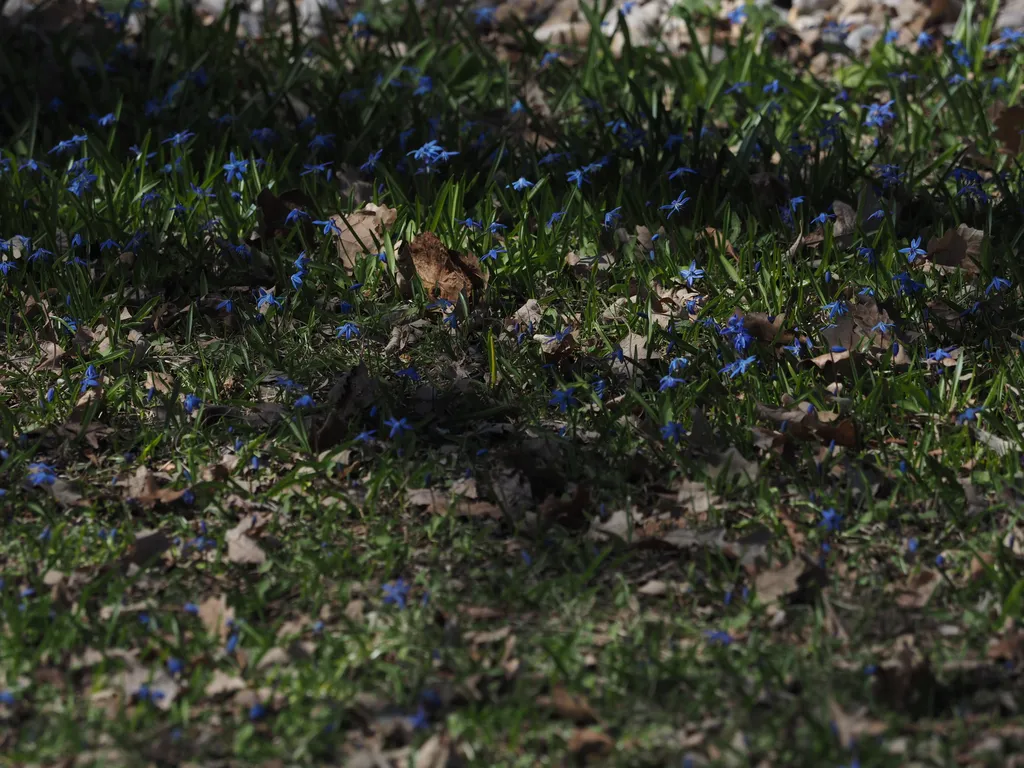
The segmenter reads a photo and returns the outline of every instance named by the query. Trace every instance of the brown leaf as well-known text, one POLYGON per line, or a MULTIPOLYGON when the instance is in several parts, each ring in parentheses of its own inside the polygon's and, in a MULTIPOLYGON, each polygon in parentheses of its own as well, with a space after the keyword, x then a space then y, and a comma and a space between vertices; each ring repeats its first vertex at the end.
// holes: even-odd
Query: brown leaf
POLYGON ((247 533, 252 527, 251 516, 246 515, 240 523, 226 532, 227 554, 228 559, 231 563, 250 565, 259 565, 265 563, 267 559, 267 555, 258 543, 247 533))
POLYGON ((121 560, 123 564, 131 564, 141 567, 153 562, 171 548, 173 540, 161 531, 156 530, 138 532, 131 547, 121 560))
POLYGON ((460 295, 465 295, 468 300, 486 287, 487 277, 482 271, 475 256, 464 254, 448 249, 433 232, 424 232, 402 246, 399 252, 398 267, 409 284, 416 276, 429 296, 438 296, 454 303, 458 301, 460 295))
POLYGON ((204 627, 208 633, 218 636, 221 641, 226 640, 231 631, 230 623, 234 620, 235 613, 233 608, 228 606, 226 596, 222 595, 208 598, 198 606, 198 615, 204 627))
POLYGON ((550 710, 559 717, 583 725, 597 723, 600 719, 585 696, 572 694, 560 684, 553 689, 550 696, 539 696, 536 701, 537 707, 550 710))
POLYGON ((174 385, 174 378, 172 374, 158 371, 150 371, 146 373, 145 382, 145 386, 147 390, 151 389, 161 394, 170 394, 174 385))
POLYGON ((159 504, 167 504, 175 502, 187 492, 184 488, 178 490, 159 487, 157 483, 157 476, 144 466, 140 466, 128 482, 128 495, 142 505, 146 507, 153 507, 159 504))
POLYGON ((224 672, 219 669, 215 669, 213 676, 204 689, 205 696, 210 697, 215 697, 227 694, 232 694, 245 689, 247 686, 244 680, 240 677, 236 675, 230 675, 224 672))
POLYGON ((730 241, 726 239, 724 235, 715 228, 709 226, 704 228, 703 233, 698 233, 698 238, 706 238, 714 248, 724 251, 733 261, 738 263, 739 259, 738 255, 730 241))
POLYGON ((856 211, 851 205, 839 200, 834 200, 832 206, 833 211, 836 217, 833 224, 833 236, 838 239, 841 238, 847 238, 855 232, 856 228, 856 211))
POLYGON ((500 508, 488 501, 471 498, 465 498, 456 493, 449 494, 441 490, 428 488, 410 489, 407 493, 407 500, 410 505, 426 507, 426 511, 432 514, 445 515, 451 510, 455 515, 465 517, 489 517, 495 519, 501 519, 503 515, 500 508))
POLYGON ((887 725, 881 721, 869 719, 861 712, 854 714, 846 713, 835 700, 830 699, 829 706, 831 720, 835 725, 838 739, 841 746, 845 749, 852 749, 863 736, 876 737, 885 733, 888 729, 887 725))
MULTIPOLYGON (((302 190, 286 190, 279 196, 265 187, 258 195, 256 202, 261 211, 263 223, 261 234, 263 240, 268 241, 278 235, 288 231, 289 226, 286 220, 291 211, 298 209, 307 212, 315 209, 315 204, 302 190)), ((300 217, 303 228, 307 230, 308 240, 312 241, 313 232, 313 226, 310 221, 311 217, 300 217)))
POLYGON ((1003 109, 995 120, 995 138, 1003 145, 1001 151, 1006 154, 1015 156, 1021 153, 1022 145, 1024 141, 1022 134, 1024 130, 1024 106, 1012 106, 1003 109))
POLYGON ((816 440, 827 445, 833 443, 846 447, 857 447, 857 431, 852 419, 844 419, 840 421, 824 423, 822 419, 823 415, 804 404, 784 409, 758 403, 756 407, 759 415, 780 425, 785 424, 785 433, 801 440, 816 440))
POLYGON ((450 737, 445 733, 438 734, 434 733, 416 752, 412 768, 447 768, 451 763, 451 746, 450 737))
POLYGON ((743 323, 746 330, 755 338, 763 342, 783 344, 791 342, 795 335, 790 332, 785 332, 781 330, 785 320, 785 315, 781 314, 771 317, 764 313, 752 312, 743 316, 743 323))
POLYGON ((573 732, 567 745, 569 752, 585 762, 592 757, 606 757, 613 751, 615 744, 614 738, 605 733, 592 729, 578 729, 573 732))
POLYGON ((926 606, 941 581, 941 575, 937 570, 925 568, 909 578, 904 586, 898 588, 898 593, 896 597, 896 603, 900 608, 911 609, 922 608, 926 606))
POLYGON ((754 581, 756 594, 759 600, 767 605, 778 602, 783 598, 795 595, 806 588, 815 584, 820 585, 823 581, 823 575, 819 568, 802 556, 798 556, 782 567, 758 573, 754 581))
POLYGON ((332 216, 331 220, 337 229, 333 230, 336 241, 338 255, 343 265, 347 270, 352 271, 361 257, 378 252, 385 231, 391 227, 397 219, 397 210, 386 206, 379 206, 368 202, 363 208, 346 216, 339 214, 332 216))
POLYGON ((315 451, 320 452, 333 447, 343 440, 349 432, 351 423, 375 403, 377 399, 377 382, 371 378, 364 362, 337 377, 326 399, 325 406, 311 426, 312 442, 315 451))
POLYGON ((35 366, 35 371, 52 370, 61 370, 61 361, 66 351, 60 346, 54 342, 50 341, 43 341, 39 343, 41 354, 40 362, 35 366))
POLYGON ((962 269, 969 274, 976 275, 980 270, 980 258, 985 233, 981 230, 974 229, 965 224, 961 224, 956 230, 948 230, 939 238, 931 238, 928 243, 928 257, 934 264, 962 269))
POLYGON ((548 522, 556 523, 570 530, 581 530, 590 526, 590 519, 588 513, 590 502, 589 488, 582 484, 578 484, 575 488, 571 497, 567 499, 562 499, 552 496, 547 497, 541 504, 538 513, 540 518, 548 522))

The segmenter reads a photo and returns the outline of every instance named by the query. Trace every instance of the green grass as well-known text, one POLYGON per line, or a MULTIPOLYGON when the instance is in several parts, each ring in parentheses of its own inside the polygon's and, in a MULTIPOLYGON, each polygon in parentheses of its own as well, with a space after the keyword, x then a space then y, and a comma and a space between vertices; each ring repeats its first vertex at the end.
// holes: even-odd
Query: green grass
POLYGON ((0 185, 4 362, 0 388, 0 693, 0 753, 4 764, 249 764, 375 764, 425 764, 431 749, 450 750, 451 765, 556 765, 601 759, 611 765, 1002 765, 1021 744, 1024 584, 1021 509, 1023 179, 1013 111, 1024 78, 1017 36, 962 20, 954 43, 879 43, 861 60, 837 56, 820 76, 770 31, 778 20, 753 8, 734 42, 704 12, 686 18, 696 38, 718 40, 674 56, 627 43, 617 58, 601 34, 557 58, 511 21, 497 37, 466 8, 426 16, 395 4, 305 41, 285 34, 237 43, 235 16, 202 25, 188 11, 134 11, 130 34, 96 17, 43 43, 18 29, 3 31, 0 76, 20 85, 4 92, 0 185), (425 231, 468 259, 431 262, 425 231), (428 141, 454 154, 423 161, 428 141), (590 166, 579 185, 566 174, 590 166))

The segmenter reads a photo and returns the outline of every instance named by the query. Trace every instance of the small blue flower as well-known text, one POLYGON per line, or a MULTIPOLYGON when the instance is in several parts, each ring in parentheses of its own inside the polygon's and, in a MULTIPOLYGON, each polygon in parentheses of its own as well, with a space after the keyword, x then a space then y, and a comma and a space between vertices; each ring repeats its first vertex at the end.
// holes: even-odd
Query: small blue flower
POLYGON ((560 413, 565 413, 575 402, 574 392, 576 387, 566 387, 553 390, 552 395, 548 402, 549 405, 558 407, 560 413))
POLYGON ((907 257, 908 262, 912 262, 918 257, 926 256, 926 251, 920 247, 922 239, 920 236, 911 240, 910 246, 899 250, 899 252, 905 254, 907 257))
POLYGON ((396 581, 382 585, 383 599, 383 604, 394 604, 401 610, 405 609, 410 588, 404 579, 399 578, 396 581))
POLYGON ((241 181, 248 169, 249 161, 245 159, 236 158, 234 152, 230 152, 229 157, 229 162, 223 165, 225 173, 225 179, 228 184, 236 180, 241 181))
POLYGON ((719 373, 728 373, 731 380, 746 372, 757 360, 756 356, 751 356, 736 361, 727 365, 720 369, 719 373))
POLYGON ((499 254, 506 253, 506 250, 501 248, 493 248, 481 255, 480 260, 485 261, 491 260, 492 261, 496 261, 499 254))
POLYGON ((821 510, 822 520, 818 527, 823 527, 829 532, 836 532, 840 530, 841 524, 844 517, 833 508, 821 510))
POLYGON ((281 308, 281 303, 273 294, 260 286, 256 306, 258 310, 268 306, 271 307, 281 308))
POLYGON ((690 267, 680 270, 680 276, 686 280, 688 286, 692 288, 695 281, 701 279, 705 276, 705 271, 696 267, 695 261, 691 261, 690 267))
POLYGON ((347 322, 336 328, 336 338, 340 338, 344 337, 347 341, 360 336, 360 328, 353 322, 347 322))
POLYGON ((1009 289, 1012 285, 1011 281, 997 276, 992 279, 985 291, 986 296, 993 292, 998 292, 1009 289))
POLYGON ((660 427, 660 432, 662 439, 668 442, 678 443, 681 438, 686 435, 686 431, 679 422, 674 421, 670 421, 660 427))
POLYGON ((202 399, 193 393, 190 393, 185 396, 183 403, 185 411, 190 415, 200 407, 203 403, 202 399))
POLYGON ((308 394, 304 394, 295 401, 294 407, 299 408, 309 408, 315 406, 315 402, 312 397, 308 394))
POLYGON ((618 206, 605 213, 603 217, 603 225, 606 229, 610 229, 621 217, 621 206, 618 206))
POLYGON ((510 185, 515 191, 522 191, 530 188, 534 186, 534 182, 529 181, 525 177, 521 177, 506 186, 507 189, 510 185))
POLYGON ((413 427, 409 425, 407 418, 404 417, 397 419, 390 417, 383 422, 389 429, 389 438, 394 439, 401 436, 404 431, 413 431, 413 427))
POLYGON ((681 212, 686 203, 690 201, 690 197, 686 197, 686 191, 684 190, 678 195, 676 199, 665 205, 660 206, 659 210, 665 210, 669 211, 667 218, 671 218, 676 213, 681 212))

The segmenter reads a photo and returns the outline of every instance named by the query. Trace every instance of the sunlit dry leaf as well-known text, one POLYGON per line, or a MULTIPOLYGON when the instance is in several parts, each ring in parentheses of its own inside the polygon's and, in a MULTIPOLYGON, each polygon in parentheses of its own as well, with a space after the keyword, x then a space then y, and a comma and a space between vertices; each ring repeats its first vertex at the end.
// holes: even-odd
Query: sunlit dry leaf
POLYGON ((145 507, 152 507, 158 504, 169 504, 178 500, 186 493, 185 489, 174 489, 159 487, 157 483, 157 475, 144 466, 140 466, 128 481, 127 488, 129 497, 145 507))
POLYGON ((247 515, 238 525, 227 531, 225 538, 227 546, 227 556, 229 561, 236 564, 259 565, 266 562, 267 556, 262 547, 247 533, 252 529, 251 517, 247 515))
POLYGON ((708 226, 704 228, 703 232, 698 233, 698 238, 705 238, 715 249, 722 250, 735 262, 739 263, 739 257, 732 244, 723 234, 713 227, 708 226))
POLYGON ((337 229, 333 230, 339 258, 346 270, 353 271, 360 258, 365 256, 378 253, 384 232, 392 226, 397 219, 397 210, 384 205, 380 206, 368 202, 362 209, 347 215, 337 214, 330 218, 337 229))
POLYGON ((174 378, 172 374, 158 371, 150 371, 146 373, 145 382, 145 386, 147 390, 151 389, 158 393, 166 395, 171 393, 174 385, 174 378))
POLYGON ((829 709, 832 723, 834 723, 840 744, 845 750, 853 749, 857 743, 863 737, 876 737, 885 733, 888 728, 884 722, 867 718, 861 712, 854 714, 845 712, 833 698, 829 700, 829 709))
POLYGON ((784 598, 791 596, 814 584, 820 585, 824 580, 824 575, 819 568, 802 556, 798 556, 785 565, 780 567, 763 571, 757 574, 754 581, 756 595, 761 602, 767 605, 779 602, 784 598))
POLYGON ((35 367, 35 371, 52 370, 61 370, 61 361, 65 353, 64 349, 53 341, 41 341, 39 343, 41 355, 39 363, 35 367))
POLYGON ((834 421, 836 414, 829 414, 831 418, 826 421, 823 414, 803 404, 787 408, 779 408, 757 403, 757 411, 760 416, 784 427, 785 433, 801 440, 816 440, 826 445, 833 443, 847 447, 856 447, 858 440, 856 427, 851 419, 834 421))
POLYGON ((615 741, 609 734, 593 729, 578 729, 573 732, 567 745, 569 752, 584 763, 594 757, 605 757, 611 754, 614 749, 615 741))
POLYGON ((559 717, 582 725, 597 723, 600 719, 585 696, 573 694, 562 686, 555 686, 549 696, 539 696, 535 702, 539 708, 549 710, 559 717))
POLYGON ((897 587, 896 604, 901 608, 907 609, 922 608, 926 606, 942 579, 940 574, 937 570, 925 568, 910 577, 904 585, 897 587))
POLYGON ((205 696, 212 698, 229 694, 233 694, 246 688, 247 684, 240 676, 228 674, 219 669, 215 669, 212 677, 205 687, 204 692, 205 696))
POLYGON ((198 605, 198 615, 207 633, 217 636, 222 640, 226 640, 231 631, 230 624, 234 621, 235 612, 233 608, 228 606, 226 597, 224 594, 208 598, 198 605))
POLYGON ((416 276, 420 281, 424 290, 431 298, 435 295, 454 303, 463 295, 468 299, 478 297, 487 284, 487 276, 481 269, 477 256, 461 253, 447 248, 433 232, 423 232, 399 250, 398 268, 409 282, 416 276))

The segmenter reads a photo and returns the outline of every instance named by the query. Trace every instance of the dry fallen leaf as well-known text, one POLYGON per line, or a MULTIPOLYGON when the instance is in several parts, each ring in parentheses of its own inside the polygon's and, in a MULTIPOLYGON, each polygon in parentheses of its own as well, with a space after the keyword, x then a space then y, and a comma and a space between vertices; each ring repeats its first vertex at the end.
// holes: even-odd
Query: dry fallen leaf
POLYGON ((927 250, 930 261, 935 264, 947 267, 959 268, 972 275, 976 275, 980 270, 980 261, 982 248, 984 240, 984 231, 972 228, 965 224, 961 224, 954 230, 948 230, 939 238, 931 238, 928 242, 927 250))
POLYGON ((451 250, 432 232, 424 232, 402 246, 399 252, 398 267, 408 284, 416 276, 429 296, 438 296, 455 304, 462 294, 468 299, 478 295, 487 286, 487 276, 482 270, 477 257, 451 250))
POLYGON ((385 231, 391 227, 397 219, 397 210, 384 205, 380 206, 368 202, 362 209, 347 215, 338 214, 330 217, 336 228, 332 230, 335 237, 338 255, 346 270, 353 271, 360 258, 378 252, 385 231))
POLYGON ((1024 140, 1024 106, 1012 106, 1003 109, 995 120, 995 137, 1002 145, 1002 152, 1013 156, 1020 154, 1024 140))
POLYGON ((257 565, 263 564, 267 559, 267 555, 258 543, 247 533, 252 527, 251 516, 246 515, 240 523, 226 532, 227 556, 229 561, 236 564, 257 565))
POLYGON ((816 440, 826 445, 833 443, 846 447, 857 447, 857 430, 852 420, 846 419, 834 422, 823 422, 824 415, 804 404, 788 408, 779 408, 758 403, 756 407, 759 415, 763 418, 785 426, 785 433, 801 440, 816 440))
POLYGON ((757 574, 754 581, 756 595, 761 602, 767 605, 778 602, 783 598, 800 592, 804 587, 816 582, 819 584, 823 581, 820 569, 803 557, 798 556, 785 565, 778 568, 764 571, 757 574))
POLYGON ((550 696, 539 696, 536 701, 537 707, 550 710, 559 717, 582 725, 597 723, 600 719, 591 706, 587 698, 581 695, 572 694, 562 686, 556 686, 552 691, 550 696))
POLYGON ((910 609, 922 608, 926 606, 941 581, 941 574, 936 570, 926 568, 910 577, 904 585, 897 588, 896 604, 901 608, 910 609))
POLYGON ((144 466, 140 466, 128 481, 127 486, 128 495, 140 504, 146 507, 153 507, 159 504, 168 504, 178 500, 187 493, 185 489, 178 489, 162 488, 157 485, 157 475, 144 466))
POLYGON ((607 734, 593 729, 576 729, 570 738, 567 746, 570 753, 585 762, 592 757, 606 757, 613 751, 615 743, 613 738, 607 734))
POLYGON ((198 615, 204 627, 208 633, 218 636, 222 641, 227 639, 231 631, 230 625, 233 621, 235 616, 234 609, 227 604, 227 599, 225 595, 221 595, 214 597, 210 597, 198 605, 198 615))
POLYGON ((845 749, 853 749, 857 742, 863 737, 876 737, 885 733, 888 728, 884 722, 867 718, 860 712, 854 714, 845 712, 835 700, 829 700, 829 707, 831 720, 835 725, 837 736, 841 746, 845 749))

